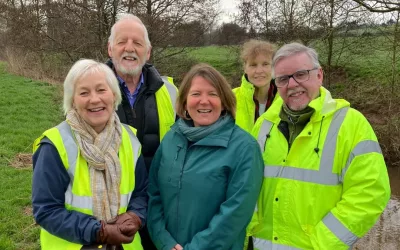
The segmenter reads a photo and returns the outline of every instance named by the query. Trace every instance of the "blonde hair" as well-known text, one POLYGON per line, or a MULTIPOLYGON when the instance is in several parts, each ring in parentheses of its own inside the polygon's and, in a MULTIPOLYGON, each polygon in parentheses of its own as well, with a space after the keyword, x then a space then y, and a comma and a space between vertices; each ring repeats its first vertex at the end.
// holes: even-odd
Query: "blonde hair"
POLYGON ((275 45, 270 43, 266 41, 251 39, 243 44, 241 54, 241 58, 244 64, 245 63, 254 59, 260 54, 266 55, 268 57, 272 59, 276 49, 275 45))
POLYGON ((81 59, 74 64, 69 71, 65 79, 64 84, 64 90, 63 107, 65 115, 68 111, 72 109, 73 103, 73 99, 75 88, 75 86, 79 79, 87 75, 102 72, 105 74, 106 81, 109 86, 115 97, 114 104, 114 109, 116 110, 122 99, 118 81, 113 71, 106 65, 102 63, 89 59, 81 59))
POLYGON ((236 106, 236 100, 231 88, 224 76, 214 68, 207 64, 202 63, 193 66, 190 70, 185 76, 180 86, 176 104, 176 111, 179 117, 184 119, 188 119, 185 115, 185 109, 188 93, 191 87, 192 82, 195 77, 199 76, 203 78, 207 81, 216 89, 219 96, 221 100, 222 107, 235 118, 236 106))

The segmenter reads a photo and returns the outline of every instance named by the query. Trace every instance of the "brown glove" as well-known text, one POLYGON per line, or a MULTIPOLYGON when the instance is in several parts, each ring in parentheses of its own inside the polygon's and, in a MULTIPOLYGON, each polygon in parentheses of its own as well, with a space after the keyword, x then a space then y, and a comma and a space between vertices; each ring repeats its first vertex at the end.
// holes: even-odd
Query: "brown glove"
POLYGON ((133 241, 134 235, 135 234, 131 235, 132 233, 136 228, 133 224, 129 225, 130 224, 118 224, 114 222, 112 222, 112 224, 101 221, 101 227, 98 233, 97 238, 97 243, 116 245, 131 243, 133 241))
POLYGON ((140 219, 135 213, 128 211, 128 212, 121 214, 116 217, 116 221, 115 224, 120 225, 132 226, 133 230, 130 231, 124 234, 127 236, 134 236, 136 232, 140 229, 141 225, 141 221, 140 219))

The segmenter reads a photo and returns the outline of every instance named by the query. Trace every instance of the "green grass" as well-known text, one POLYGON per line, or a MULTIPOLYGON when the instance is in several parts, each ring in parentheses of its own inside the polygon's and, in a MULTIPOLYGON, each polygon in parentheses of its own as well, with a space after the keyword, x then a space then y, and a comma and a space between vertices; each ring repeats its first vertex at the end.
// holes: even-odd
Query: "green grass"
POLYGON ((45 130, 52 127, 62 120, 62 116, 60 98, 60 87, 41 82, 33 81, 29 79, 8 74, 5 70, 5 63, 0 63, 0 154, 0 249, 4 250, 25 249, 23 250, 39 249, 39 227, 35 225, 31 212, 31 185, 32 171, 31 167, 25 168, 15 168, 11 166, 17 153, 31 153, 32 149, 32 142, 45 130))
MULTIPOLYGON (((352 37, 338 38, 334 40, 332 65, 336 67, 344 68, 348 76, 348 80, 352 81, 357 80, 367 80, 371 82, 377 82, 385 84, 390 81, 392 73, 392 65, 391 61, 392 57, 392 45, 389 39, 383 36, 374 36, 370 37, 352 37)), ((321 63, 327 65, 327 46, 321 41, 315 41, 313 44, 320 56, 321 63)), ((397 50, 397 72, 400 72, 400 45, 397 50)))

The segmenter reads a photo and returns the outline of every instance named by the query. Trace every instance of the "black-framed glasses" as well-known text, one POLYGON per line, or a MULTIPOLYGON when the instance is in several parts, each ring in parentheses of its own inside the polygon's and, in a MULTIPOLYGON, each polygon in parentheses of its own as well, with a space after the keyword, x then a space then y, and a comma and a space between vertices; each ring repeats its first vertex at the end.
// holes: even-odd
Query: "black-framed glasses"
POLYGON ((315 68, 308 70, 302 70, 298 71, 291 75, 286 75, 280 76, 275 78, 275 83, 277 87, 282 87, 286 86, 289 82, 290 78, 293 78, 297 83, 301 83, 306 81, 309 80, 309 72, 314 70, 319 69, 319 67, 315 67, 315 68))

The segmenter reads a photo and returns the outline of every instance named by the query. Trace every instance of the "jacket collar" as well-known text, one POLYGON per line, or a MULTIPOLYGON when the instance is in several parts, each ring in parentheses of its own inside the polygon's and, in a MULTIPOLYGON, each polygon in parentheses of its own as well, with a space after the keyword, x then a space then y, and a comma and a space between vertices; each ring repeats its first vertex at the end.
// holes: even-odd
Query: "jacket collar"
POLYGON ((239 88, 247 93, 245 96, 249 96, 249 97, 253 98, 255 90, 255 88, 253 84, 248 81, 246 73, 245 75, 244 73, 241 80, 241 84, 239 88))
MULTIPOLYGON (((227 148, 231 137, 235 126, 235 122, 233 118, 227 125, 216 130, 212 133, 204 138, 193 144, 193 145, 200 146, 222 147, 227 148)), ((183 134, 179 131, 177 123, 175 123, 171 128, 175 133, 179 134, 181 138, 185 140, 187 143, 187 140, 183 134)))
MULTIPOLYGON (((351 105, 348 102, 342 99, 333 99, 330 92, 322 86, 320 88, 320 96, 310 102, 309 106, 313 108, 315 111, 311 117, 309 121, 315 122, 319 122, 322 118, 322 116, 328 116, 332 114, 337 110, 351 105)), ((281 108, 283 104, 283 100, 279 95, 276 99, 266 113, 263 114, 262 117, 274 123, 279 123, 280 119, 279 115, 281 108)))

